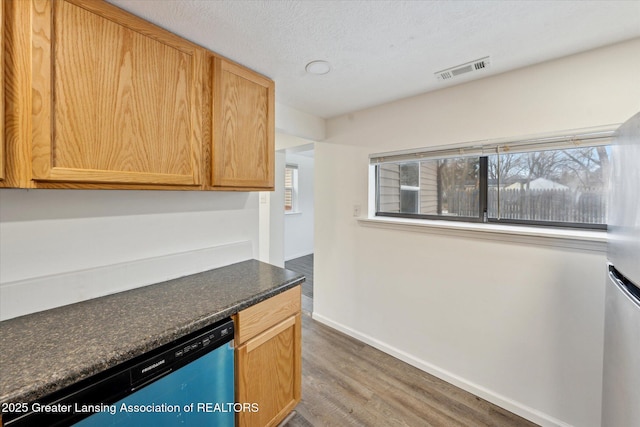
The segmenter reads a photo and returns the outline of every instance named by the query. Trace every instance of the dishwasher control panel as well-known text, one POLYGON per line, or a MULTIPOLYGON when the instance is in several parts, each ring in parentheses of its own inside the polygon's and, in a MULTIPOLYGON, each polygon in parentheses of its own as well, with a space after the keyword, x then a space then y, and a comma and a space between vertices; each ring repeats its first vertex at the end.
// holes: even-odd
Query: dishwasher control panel
POLYGON ((171 348, 132 367, 130 371, 131 377, 131 384, 135 387, 141 387, 149 381, 153 380, 172 371, 207 352, 232 339, 234 334, 234 329, 233 322, 229 320, 222 324, 200 333, 195 337, 182 342, 171 347, 171 348))

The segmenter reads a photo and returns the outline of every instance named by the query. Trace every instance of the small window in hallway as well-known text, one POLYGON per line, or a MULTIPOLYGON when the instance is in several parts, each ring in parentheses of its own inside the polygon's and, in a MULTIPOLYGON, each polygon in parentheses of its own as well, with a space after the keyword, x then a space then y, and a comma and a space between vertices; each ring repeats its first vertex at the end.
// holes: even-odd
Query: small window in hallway
POLYGON ((285 198, 285 212, 298 212, 298 166, 293 164, 287 164, 285 168, 285 182, 284 186, 285 198))

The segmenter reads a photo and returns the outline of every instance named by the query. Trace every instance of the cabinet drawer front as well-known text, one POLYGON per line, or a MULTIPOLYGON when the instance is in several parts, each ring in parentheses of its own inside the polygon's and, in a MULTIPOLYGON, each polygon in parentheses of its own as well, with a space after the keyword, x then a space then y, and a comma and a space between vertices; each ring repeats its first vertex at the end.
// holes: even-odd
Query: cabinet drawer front
POLYGON ((34 96, 33 179, 43 181, 129 183, 196 185, 200 183, 200 130, 202 118, 202 85, 204 77, 204 51, 166 32, 105 3, 73 0, 53 2, 33 1, 33 92, 34 96))
POLYGON ((240 427, 263 427, 274 426, 281 422, 301 399, 301 315, 297 314, 276 325, 243 345, 237 348, 237 402, 242 403, 257 403, 259 408, 258 412, 238 412, 238 423, 240 427))
POLYGON ((301 287, 297 286, 291 289, 237 313, 235 321, 236 333, 236 343, 241 344, 297 313, 301 310, 301 287))

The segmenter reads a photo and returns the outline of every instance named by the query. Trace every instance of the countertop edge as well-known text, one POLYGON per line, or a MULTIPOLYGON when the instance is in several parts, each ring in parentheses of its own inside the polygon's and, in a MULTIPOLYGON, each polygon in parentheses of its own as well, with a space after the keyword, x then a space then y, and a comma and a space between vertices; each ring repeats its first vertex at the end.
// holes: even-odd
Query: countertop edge
POLYGON ((159 347, 230 316, 240 311, 281 293, 303 283, 305 279, 304 275, 299 274, 272 288, 259 292, 203 317, 198 317, 187 323, 173 325, 162 333, 148 338, 139 345, 113 355, 92 365, 87 365, 77 370, 68 370, 63 377, 51 377, 44 381, 36 381, 25 386, 11 390, 0 397, 0 403, 15 402, 33 402, 49 394, 62 389, 68 386, 142 355, 148 351, 150 346, 159 347))

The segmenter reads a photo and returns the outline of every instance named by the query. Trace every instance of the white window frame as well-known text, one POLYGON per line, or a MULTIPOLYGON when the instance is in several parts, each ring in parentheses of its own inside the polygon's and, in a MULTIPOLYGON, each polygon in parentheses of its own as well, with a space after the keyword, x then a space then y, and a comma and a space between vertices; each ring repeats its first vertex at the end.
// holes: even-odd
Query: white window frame
MULTIPOLYGON (((399 216, 399 218, 376 216, 377 203, 376 174, 376 165, 383 163, 393 163, 412 161, 423 159, 439 159, 451 157, 470 156, 485 156, 506 151, 514 152, 537 151, 577 147, 581 145, 585 147, 609 144, 619 124, 592 128, 539 135, 514 139, 505 139, 473 142, 443 146, 437 146, 420 149, 370 154, 368 218, 361 221, 366 222, 405 223, 425 225, 429 227, 436 226, 441 229, 451 227, 457 230, 467 227, 474 230, 483 229, 494 232, 498 230, 514 230, 517 234, 527 227, 545 228, 545 224, 531 224, 524 227, 519 224, 484 224, 476 222, 466 222, 451 224, 446 217, 434 219, 408 218, 399 216)), ((589 235, 594 232, 586 229, 579 232, 589 235)), ((550 233, 556 235, 565 235, 562 233, 550 233)))
POLYGON ((285 185, 284 189, 285 197, 285 214, 295 214, 300 213, 299 206, 299 169, 297 164, 285 164, 285 185), (291 190, 291 209, 287 210, 287 191, 291 190), (290 169, 292 176, 291 182, 292 180, 291 186, 287 186, 287 180, 286 175, 290 169))

